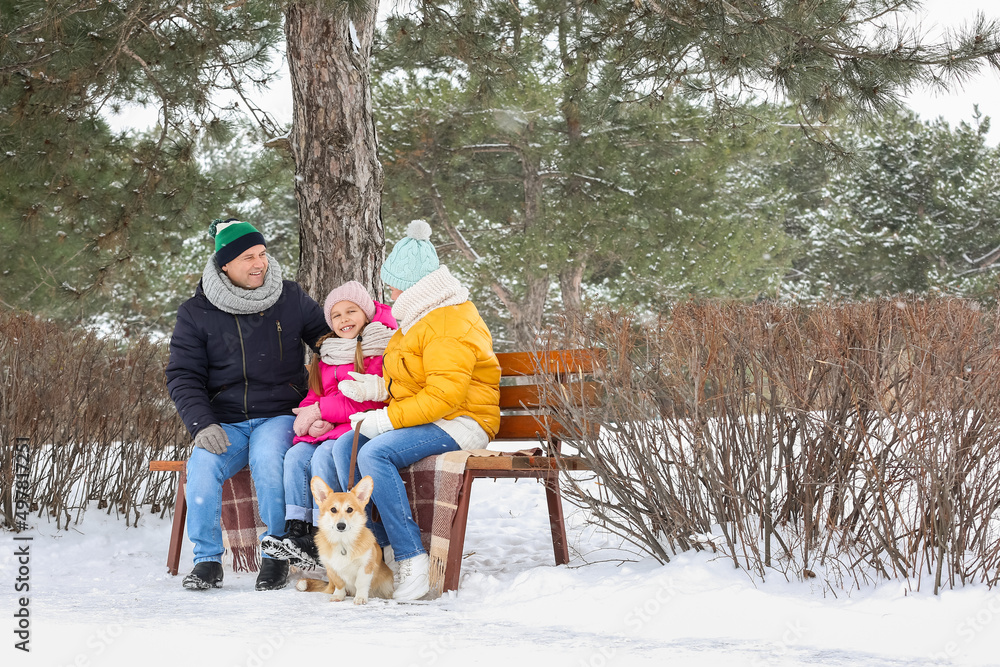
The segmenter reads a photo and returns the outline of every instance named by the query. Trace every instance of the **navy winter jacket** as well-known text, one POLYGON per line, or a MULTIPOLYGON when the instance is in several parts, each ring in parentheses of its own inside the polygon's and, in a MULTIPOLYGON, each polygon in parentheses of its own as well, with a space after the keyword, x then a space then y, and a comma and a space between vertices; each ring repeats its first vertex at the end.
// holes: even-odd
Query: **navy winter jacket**
POLYGON ((174 331, 170 343, 170 356, 166 371, 168 391, 184 423, 192 436, 210 424, 239 422, 254 418, 267 418, 290 413, 307 393, 307 372, 304 363, 304 343, 315 349, 316 340, 329 331, 321 307, 294 282, 285 280, 278 302, 266 311, 249 315, 233 315, 220 310, 208 300, 199 281, 195 295, 180 306, 174 331))

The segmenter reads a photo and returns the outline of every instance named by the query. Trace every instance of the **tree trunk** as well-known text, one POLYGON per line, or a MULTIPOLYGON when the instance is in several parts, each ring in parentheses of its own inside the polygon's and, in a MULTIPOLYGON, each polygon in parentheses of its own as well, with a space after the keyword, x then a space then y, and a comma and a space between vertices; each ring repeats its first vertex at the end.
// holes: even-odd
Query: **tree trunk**
POLYGON ((567 342, 571 341, 580 330, 582 322, 582 280, 586 267, 586 258, 578 257, 575 262, 566 265, 559 273, 559 281, 563 307, 567 330, 563 332, 564 338, 567 342))
POLYGON ((551 282, 547 273, 537 274, 527 267, 523 279, 525 283, 525 293, 521 300, 513 308, 509 308, 512 316, 512 329, 518 350, 536 350, 539 344, 539 335, 544 320, 545 306, 551 282))
MULTIPOLYGON (((539 335, 544 320, 545 306, 551 282, 548 269, 526 264, 521 279, 524 285, 524 294, 520 302, 513 308, 509 307, 512 317, 512 327, 516 343, 519 350, 532 350, 537 348, 539 335)), ((524 193, 523 210, 524 233, 534 236, 544 223, 541 216, 543 196, 542 181, 539 172, 539 165, 527 150, 520 150, 524 193)))
POLYGON ((300 264, 297 278, 308 293, 321 302, 327 292, 346 281, 358 280, 378 296, 382 287, 379 275, 385 242, 380 213, 381 192, 384 176, 378 157, 371 98, 369 61, 378 3, 373 1, 366 14, 353 20, 355 36, 352 40, 351 18, 334 4, 315 0, 298 0, 287 5, 285 28, 293 103, 293 120, 289 143, 295 166, 295 189, 300 221, 300 264))
MULTIPOLYGON (((563 97, 561 107, 566 128, 567 156, 575 160, 583 153, 580 149, 585 141, 582 130, 584 121, 579 101, 587 85, 589 68, 587 55, 569 48, 569 44, 582 44, 581 24, 582 10, 579 2, 568 2, 566 10, 562 12, 559 27, 559 38, 560 54, 564 76, 563 97)), ((559 270, 559 280, 565 326, 562 336, 564 346, 571 346, 581 331, 582 317, 582 298, 581 285, 586 266, 586 256, 583 252, 569 257, 570 261, 559 270)), ((581 180, 574 175, 579 167, 581 172, 587 171, 586 166, 572 166, 565 190, 571 201, 581 201, 581 180)))

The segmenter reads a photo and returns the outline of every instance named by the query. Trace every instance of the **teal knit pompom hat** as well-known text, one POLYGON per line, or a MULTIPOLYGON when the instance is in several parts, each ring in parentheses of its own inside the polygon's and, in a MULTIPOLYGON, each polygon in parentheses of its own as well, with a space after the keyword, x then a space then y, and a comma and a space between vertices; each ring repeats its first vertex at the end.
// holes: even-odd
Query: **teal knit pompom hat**
POLYGON ((257 245, 267 245, 263 236, 252 224, 233 218, 224 221, 217 219, 212 222, 208 233, 215 241, 215 255, 217 263, 220 268, 224 266, 241 255, 245 251, 257 245))
POLYGON ((430 224, 423 220, 413 220, 408 227, 406 237, 397 242, 383 264, 381 270, 381 279, 386 285, 402 290, 406 290, 439 267, 440 263, 435 247, 430 240, 431 232, 430 224))

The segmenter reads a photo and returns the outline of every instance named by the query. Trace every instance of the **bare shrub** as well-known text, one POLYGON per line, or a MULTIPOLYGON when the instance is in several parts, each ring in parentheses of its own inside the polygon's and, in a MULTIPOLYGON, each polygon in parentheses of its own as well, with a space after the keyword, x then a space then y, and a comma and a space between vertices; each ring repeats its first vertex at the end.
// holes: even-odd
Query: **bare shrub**
POLYGON ((16 439, 25 438, 30 446, 29 499, 33 513, 52 516, 62 529, 77 521, 90 500, 99 508, 124 516, 127 523, 136 524, 144 505, 154 512, 165 512, 173 505, 174 482, 167 473, 149 474, 148 463, 153 458, 187 458, 190 440, 166 392, 163 370, 166 358, 164 346, 145 338, 122 341, 109 339, 78 329, 68 330, 24 314, 0 311, 0 483, 5 525, 15 527, 13 503, 14 450, 16 439))
POLYGON ((1000 490, 1000 366, 995 342, 998 316, 965 301, 886 300, 824 307, 806 307, 718 302, 683 303, 660 322, 642 325, 621 314, 603 313, 590 320, 599 324, 576 334, 586 344, 609 352, 603 380, 607 390, 601 403, 581 408, 556 400, 560 421, 572 429, 581 454, 595 470, 597 486, 568 477, 567 499, 592 511, 593 519, 661 560, 688 549, 715 548, 759 578, 777 570, 789 577, 823 576, 835 582, 860 583, 877 578, 908 578, 918 586, 928 577, 935 590, 969 582, 996 583, 1000 566, 1000 532, 997 525, 1000 490), (601 423, 603 435, 596 439, 584 424, 601 423))

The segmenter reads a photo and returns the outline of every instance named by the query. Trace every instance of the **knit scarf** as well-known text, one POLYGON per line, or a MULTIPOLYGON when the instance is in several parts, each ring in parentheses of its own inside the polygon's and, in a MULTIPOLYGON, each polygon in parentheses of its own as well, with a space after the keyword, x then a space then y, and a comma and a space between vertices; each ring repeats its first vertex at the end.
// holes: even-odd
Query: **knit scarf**
POLYGON ((236 315, 245 315, 265 311, 276 303, 281 296, 283 285, 281 269, 277 261, 272 257, 268 256, 268 268, 265 274, 265 282, 261 287, 250 290, 236 286, 217 264, 214 254, 209 260, 202 274, 202 288, 209 301, 215 306, 224 312, 236 315))
POLYGON ((392 308, 392 313, 399 323, 401 329, 404 334, 423 317, 431 311, 442 307, 461 304, 468 301, 469 290, 461 285, 450 273, 445 264, 441 266, 401 293, 392 308))
MULTIPOLYGON (((330 336, 323 341, 320 347, 320 359, 328 365, 335 366, 354 362, 357 343, 358 339, 344 338, 330 336)), ((381 322, 371 322, 363 330, 359 336, 361 340, 363 357, 380 356, 384 353, 386 346, 394 331, 381 322)))

